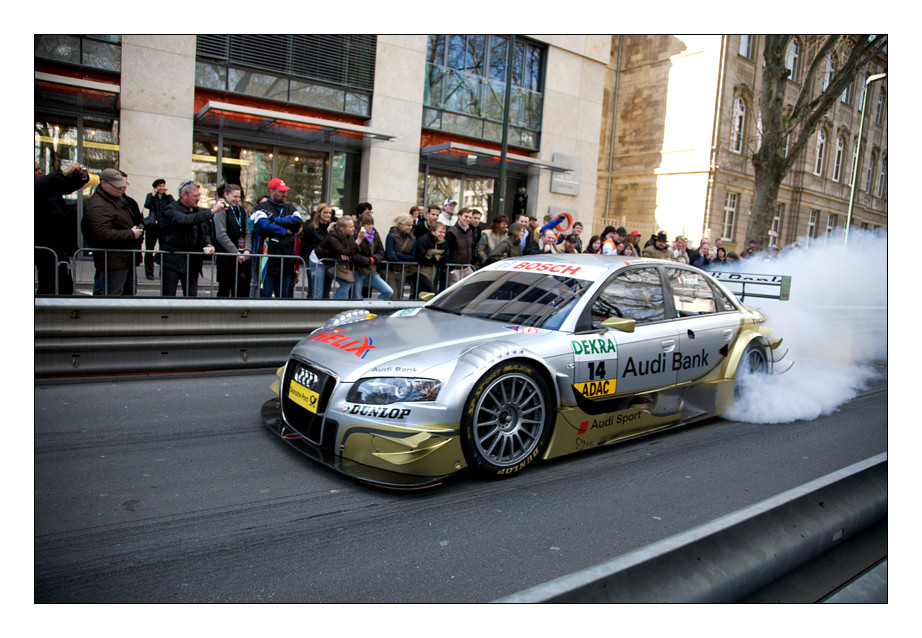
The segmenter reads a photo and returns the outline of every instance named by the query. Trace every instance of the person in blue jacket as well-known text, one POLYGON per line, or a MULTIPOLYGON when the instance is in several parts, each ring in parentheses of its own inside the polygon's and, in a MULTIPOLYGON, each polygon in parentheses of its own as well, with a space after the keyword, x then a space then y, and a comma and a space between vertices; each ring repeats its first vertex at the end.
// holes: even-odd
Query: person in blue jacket
POLYGON ((254 225, 254 246, 258 261, 259 297, 293 297, 293 279, 296 261, 295 242, 302 225, 301 216, 292 204, 286 202, 288 187, 280 178, 274 178, 268 183, 269 198, 258 204, 251 215, 254 225))

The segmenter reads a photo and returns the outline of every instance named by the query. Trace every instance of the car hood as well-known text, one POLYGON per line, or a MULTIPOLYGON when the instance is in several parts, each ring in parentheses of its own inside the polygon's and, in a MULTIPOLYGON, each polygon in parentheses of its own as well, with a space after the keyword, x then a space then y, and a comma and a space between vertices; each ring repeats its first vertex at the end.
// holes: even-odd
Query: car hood
POLYGON ((550 331, 460 316, 424 308, 419 308, 315 331, 296 345, 292 354, 313 362, 333 372, 343 381, 350 382, 372 373, 382 376, 405 376, 418 373, 449 360, 458 359, 464 351, 477 344, 509 339, 520 345, 550 331))

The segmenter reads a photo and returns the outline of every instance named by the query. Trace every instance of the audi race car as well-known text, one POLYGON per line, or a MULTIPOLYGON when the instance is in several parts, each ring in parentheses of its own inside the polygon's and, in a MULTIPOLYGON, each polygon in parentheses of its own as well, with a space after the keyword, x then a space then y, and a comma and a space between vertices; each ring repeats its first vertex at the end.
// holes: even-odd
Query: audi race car
POLYGON ((560 254, 507 259, 480 269, 419 307, 377 317, 361 309, 338 314, 295 346, 275 385, 278 395, 263 406, 263 420, 282 439, 314 459, 360 481, 393 488, 414 488, 437 484, 467 469, 493 478, 516 475, 537 460, 546 460, 722 414, 741 391, 741 377, 753 373, 773 373, 780 339, 774 338, 761 312, 745 307, 727 286, 695 267, 667 261, 580 254, 560 254))

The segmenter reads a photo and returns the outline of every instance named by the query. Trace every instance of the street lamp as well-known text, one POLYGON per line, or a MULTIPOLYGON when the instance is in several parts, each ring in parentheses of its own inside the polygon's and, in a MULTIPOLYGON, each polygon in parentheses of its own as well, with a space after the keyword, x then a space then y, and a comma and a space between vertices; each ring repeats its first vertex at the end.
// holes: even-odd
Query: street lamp
POLYGON ((844 247, 847 246, 848 234, 854 206, 855 188, 856 181, 861 165, 860 160, 862 159, 860 155, 865 114, 865 106, 869 87, 872 82, 884 79, 887 76, 886 72, 869 76, 865 82, 865 89, 862 96, 860 110, 861 114, 859 127, 858 138, 855 155, 855 164, 852 171, 850 193, 845 230, 844 247))

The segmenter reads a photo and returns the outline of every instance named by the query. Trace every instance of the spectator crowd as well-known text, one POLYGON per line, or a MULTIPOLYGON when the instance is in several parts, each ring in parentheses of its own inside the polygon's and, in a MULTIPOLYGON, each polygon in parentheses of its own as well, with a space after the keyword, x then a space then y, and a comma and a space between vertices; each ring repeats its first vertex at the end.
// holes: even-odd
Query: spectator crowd
MULTIPOLYGON (((169 193, 164 179, 155 180, 142 208, 127 195, 128 175, 112 167, 100 171, 98 187, 86 201, 81 227, 85 246, 94 253, 94 295, 136 295, 136 271, 142 264, 145 279, 156 280, 155 265, 159 265, 160 293, 165 296, 197 296, 199 279, 207 262, 213 261, 219 297, 293 297, 296 283, 305 279, 308 298, 358 298, 395 299, 440 291, 479 268, 505 258, 548 253, 584 253, 669 260, 712 270, 759 255, 753 240, 741 254, 726 251, 719 240, 702 239, 693 248, 681 234, 670 241, 664 230, 652 235, 641 245, 641 233, 611 226, 586 240, 583 236, 583 224, 566 213, 546 219, 543 225, 525 213, 512 219, 501 213, 487 223, 479 209, 462 207, 451 197, 440 205, 413 205, 405 215, 398 215, 387 229, 377 226, 371 202, 359 203, 353 215, 337 215, 333 206, 322 202, 308 216, 286 200, 290 189, 281 178, 273 178, 255 205, 247 201, 240 185, 224 183, 217 188, 217 202, 210 208, 199 207, 202 186, 190 180, 180 184, 176 200, 169 193)), ((86 167, 76 163, 46 176, 35 162, 35 259, 39 294, 73 294, 75 289, 70 262, 75 250, 67 238, 68 213, 63 197, 86 186, 90 179, 86 167)), ((779 256, 775 247, 766 259, 779 256)))

